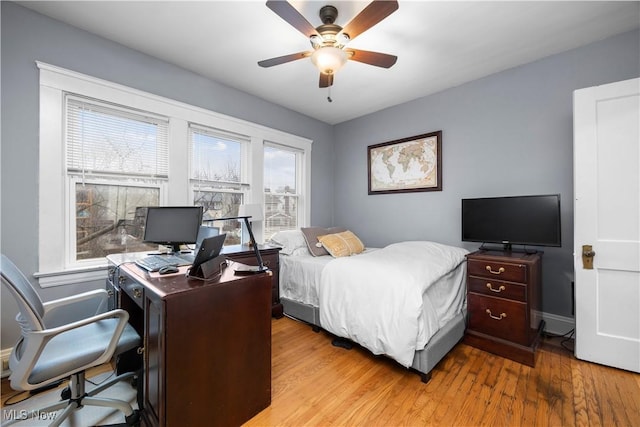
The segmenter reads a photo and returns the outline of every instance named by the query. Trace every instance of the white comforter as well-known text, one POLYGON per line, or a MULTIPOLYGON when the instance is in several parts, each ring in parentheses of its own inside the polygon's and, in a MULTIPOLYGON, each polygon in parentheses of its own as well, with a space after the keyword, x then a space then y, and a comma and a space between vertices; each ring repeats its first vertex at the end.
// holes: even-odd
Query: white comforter
POLYGON ((321 285, 318 292, 321 326, 336 335, 350 339, 367 348, 375 354, 386 354, 407 367, 412 366, 415 350, 423 348, 440 327, 436 309, 423 295, 436 281, 463 263, 468 250, 427 241, 411 241, 392 244, 379 250, 354 256, 336 259, 326 265, 322 272, 321 285))

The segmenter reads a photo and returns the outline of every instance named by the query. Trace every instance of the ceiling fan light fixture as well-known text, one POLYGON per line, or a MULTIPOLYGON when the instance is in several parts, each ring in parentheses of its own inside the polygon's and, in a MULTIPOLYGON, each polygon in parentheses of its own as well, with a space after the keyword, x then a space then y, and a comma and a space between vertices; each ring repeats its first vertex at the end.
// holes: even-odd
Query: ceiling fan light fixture
POLYGON ((347 53, 341 49, 331 46, 323 46, 314 51, 311 57, 312 63, 318 68, 321 73, 328 74, 333 74, 339 70, 347 61, 347 53))

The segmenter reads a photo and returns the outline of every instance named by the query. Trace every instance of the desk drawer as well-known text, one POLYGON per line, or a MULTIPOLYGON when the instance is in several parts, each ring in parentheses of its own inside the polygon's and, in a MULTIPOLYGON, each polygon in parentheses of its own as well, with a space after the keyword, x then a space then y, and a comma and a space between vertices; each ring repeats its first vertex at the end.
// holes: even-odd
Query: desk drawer
POLYGON ((526 313, 527 307, 526 303, 517 302, 499 298, 469 293, 468 298, 469 323, 468 327, 473 330, 524 345, 529 345, 528 339, 529 335, 529 326, 526 320, 526 313))
POLYGON ((527 266, 524 264, 515 264, 489 260, 477 259, 468 259, 468 274, 472 276, 488 277, 490 278, 514 282, 519 282, 523 283, 527 281, 527 266))
POLYGON ((470 292, 504 298, 524 302, 526 302, 526 285, 494 280, 491 278, 469 277, 468 280, 468 287, 470 292))
POLYGON ((135 281, 130 277, 126 275, 121 274, 118 278, 118 285, 122 292, 126 293, 130 298, 139 308, 143 308, 144 294, 144 287, 139 283, 135 281))

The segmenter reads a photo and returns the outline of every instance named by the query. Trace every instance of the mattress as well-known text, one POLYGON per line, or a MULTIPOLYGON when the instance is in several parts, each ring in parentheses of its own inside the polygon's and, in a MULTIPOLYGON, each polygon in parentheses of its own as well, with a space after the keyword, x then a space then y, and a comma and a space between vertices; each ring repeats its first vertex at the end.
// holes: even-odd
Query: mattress
MULTIPOLYGON (((444 275, 425 291, 422 296, 423 300, 424 319, 431 319, 431 325, 422 324, 418 325, 419 331, 418 335, 422 337, 417 344, 417 350, 423 349, 431 335, 466 310, 466 297, 465 279, 466 263, 462 263, 457 267, 444 275), (427 315, 427 310, 431 310, 431 314, 427 315), (435 320, 433 314, 435 310, 435 320)), ((302 304, 306 306, 319 307, 319 287, 321 283, 322 272, 326 265, 335 259, 330 256, 315 257, 309 254, 300 255, 280 255, 280 294, 282 298, 302 304)), ((332 331, 340 336, 348 336, 337 331, 332 331)), ((318 326, 322 326, 318 320, 318 326)), ((376 249, 367 249, 371 251, 376 249)))
MULTIPOLYGON (((302 255, 280 255, 280 268, 279 275, 280 297, 297 302, 315 307, 319 307, 318 290, 322 271, 325 265, 334 259, 330 256, 322 256, 318 257, 307 254, 302 255)), ((465 265, 463 264, 457 269, 452 271, 430 287, 423 297, 430 299, 435 307, 440 321, 440 327, 456 315, 461 309, 466 310, 465 287, 459 285, 465 281, 465 265)), ((371 248, 366 251, 376 250, 371 248)))

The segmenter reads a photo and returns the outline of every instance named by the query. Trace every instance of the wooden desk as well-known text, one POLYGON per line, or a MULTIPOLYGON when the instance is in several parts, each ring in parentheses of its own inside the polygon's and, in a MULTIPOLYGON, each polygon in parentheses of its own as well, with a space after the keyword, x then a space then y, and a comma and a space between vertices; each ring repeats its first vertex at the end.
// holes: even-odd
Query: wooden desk
POLYGON ((145 425, 162 426, 240 425, 271 404, 271 275, 267 273, 249 276, 236 276, 227 268, 220 279, 206 282, 185 277, 186 266, 179 273, 163 276, 148 273, 120 256, 110 256, 109 286, 119 307, 126 309, 130 315, 130 322, 144 338, 144 354, 142 358, 144 371, 142 414, 145 425))

